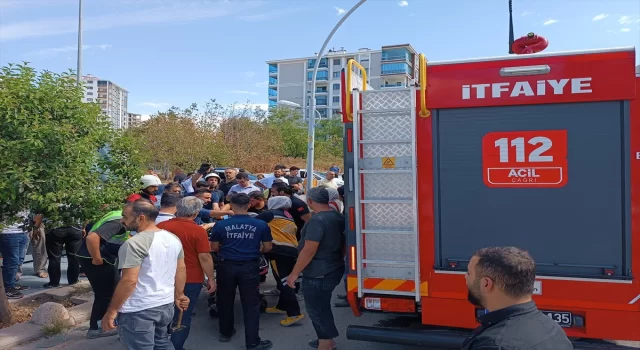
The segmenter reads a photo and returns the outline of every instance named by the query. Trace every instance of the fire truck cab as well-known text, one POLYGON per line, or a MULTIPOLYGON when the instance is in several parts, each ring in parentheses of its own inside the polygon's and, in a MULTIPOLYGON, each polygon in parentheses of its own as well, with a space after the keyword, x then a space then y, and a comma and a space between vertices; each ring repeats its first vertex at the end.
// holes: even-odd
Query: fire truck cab
POLYGON ((635 48, 616 48, 597 50, 545 53, 429 63, 420 54, 419 78, 408 87, 376 90, 366 87, 366 72, 352 59, 342 74, 345 170, 345 211, 347 223, 347 298, 356 317, 368 311, 419 315, 423 325, 461 329, 465 331, 409 331, 376 327, 349 326, 347 339, 458 349, 483 312, 468 302, 464 275, 471 256, 479 248, 494 246, 517 246, 530 252, 537 264, 534 298, 538 308, 565 328, 568 337, 619 340, 640 340, 640 101, 637 94, 640 78, 635 74, 635 48), (361 69, 361 75, 354 73, 354 66, 361 69))

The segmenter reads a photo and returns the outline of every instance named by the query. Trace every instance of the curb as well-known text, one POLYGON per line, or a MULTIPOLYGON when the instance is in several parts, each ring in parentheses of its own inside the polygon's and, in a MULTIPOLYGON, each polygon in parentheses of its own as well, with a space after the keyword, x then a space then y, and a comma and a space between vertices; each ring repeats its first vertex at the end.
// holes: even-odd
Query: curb
POLYGON ((47 289, 43 289, 30 294, 26 294, 23 298, 19 299, 10 299, 9 301, 10 305, 15 305, 20 306, 31 302, 35 299, 43 295, 51 295, 54 299, 58 300, 54 295, 62 293, 67 293, 71 294, 79 287, 90 286, 89 282, 83 280, 72 286, 62 286, 57 288, 47 289))
MULTIPOLYGON (((41 326, 33 324, 27 321, 27 322, 17 324, 0 330, 0 349, 5 350, 9 350, 16 346, 42 338, 45 336, 41 326)), ((70 307, 69 312, 70 316, 75 320, 75 324, 73 328, 78 326, 89 320, 94 299, 92 294, 90 298, 82 299, 87 301, 82 304, 70 307)), ((34 294, 45 294, 39 292, 34 294)))

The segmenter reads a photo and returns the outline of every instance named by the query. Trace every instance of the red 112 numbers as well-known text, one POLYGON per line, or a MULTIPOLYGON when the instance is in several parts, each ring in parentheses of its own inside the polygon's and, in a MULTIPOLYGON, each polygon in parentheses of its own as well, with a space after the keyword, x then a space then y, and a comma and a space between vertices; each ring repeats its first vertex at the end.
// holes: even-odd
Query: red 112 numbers
POLYGON ((567 181, 567 130, 540 130, 532 131, 495 132, 486 134, 482 139, 483 176, 485 184, 489 187, 563 187, 567 181))

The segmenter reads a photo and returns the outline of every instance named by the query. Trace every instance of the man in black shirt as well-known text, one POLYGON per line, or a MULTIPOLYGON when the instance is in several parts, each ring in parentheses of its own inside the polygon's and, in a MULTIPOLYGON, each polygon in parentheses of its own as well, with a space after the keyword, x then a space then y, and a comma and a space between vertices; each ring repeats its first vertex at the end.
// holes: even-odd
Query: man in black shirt
POLYGON ((249 194, 250 202, 250 206, 248 210, 251 213, 260 214, 268 210, 268 205, 265 199, 263 191, 254 191, 249 194))
POLYGON ((465 277, 469 292, 467 297, 471 303, 488 311, 478 319, 482 326, 475 329, 463 344, 462 350, 480 349, 485 350, 516 349, 547 350, 570 350, 574 348, 562 328, 553 320, 539 311, 532 297, 535 279, 535 262, 527 252, 515 247, 493 247, 481 249, 474 254, 468 265, 468 271, 465 277))
POLYGON ((303 180, 299 175, 299 168, 295 166, 291 166, 289 174, 284 177, 288 180, 289 187, 290 185, 293 189, 295 193, 302 193, 303 180))
POLYGON ((288 196, 291 200, 292 206, 288 210, 291 215, 292 216, 297 227, 297 239, 300 240, 300 236, 302 228, 304 227, 305 223, 309 221, 311 217, 311 212, 310 214, 309 208, 306 203, 299 198, 294 195, 292 189, 286 183, 280 182, 274 182, 271 189, 271 196, 288 196))

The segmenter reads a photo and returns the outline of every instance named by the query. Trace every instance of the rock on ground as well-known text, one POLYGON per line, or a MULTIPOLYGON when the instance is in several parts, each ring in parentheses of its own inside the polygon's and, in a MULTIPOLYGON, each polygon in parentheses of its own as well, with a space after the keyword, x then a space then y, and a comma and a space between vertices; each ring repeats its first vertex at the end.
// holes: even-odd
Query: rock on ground
POLYGON ((31 318, 31 322, 35 324, 45 326, 43 325, 53 324, 57 322, 62 322, 67 325, 70 326, 76 325, 74 319, 70 316, 69 312, 63 305, 53 302, 46 302, 37 308, 33 313, 31 318))

